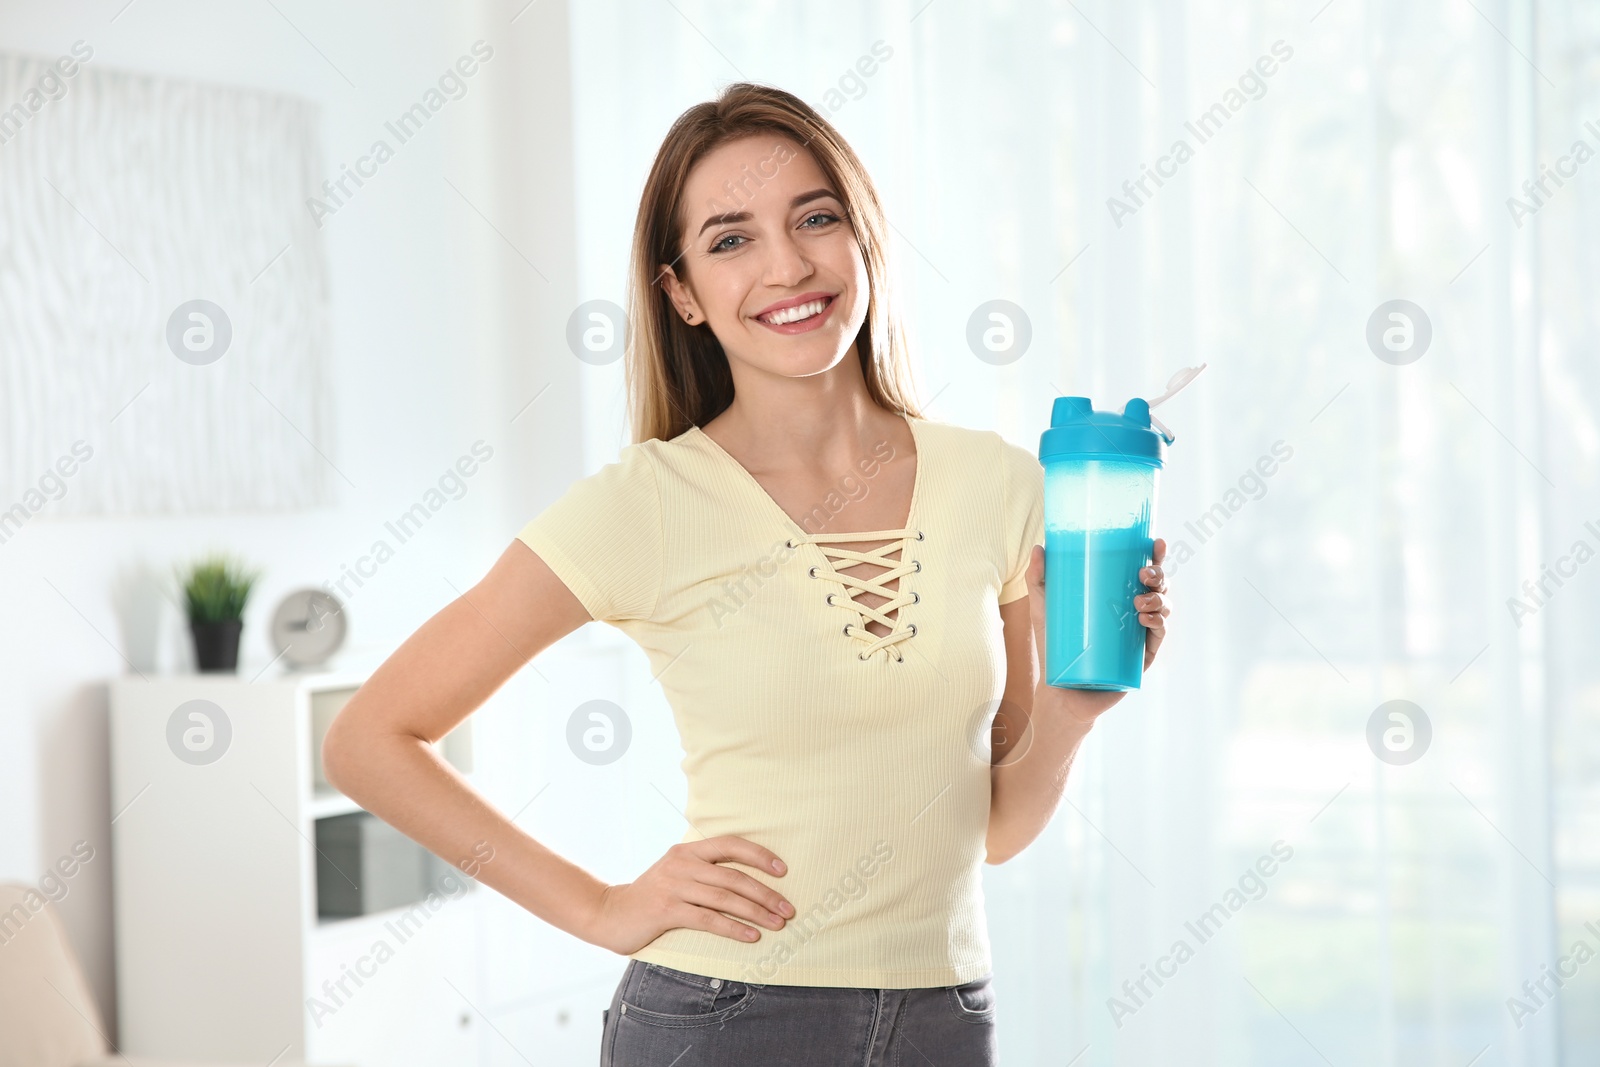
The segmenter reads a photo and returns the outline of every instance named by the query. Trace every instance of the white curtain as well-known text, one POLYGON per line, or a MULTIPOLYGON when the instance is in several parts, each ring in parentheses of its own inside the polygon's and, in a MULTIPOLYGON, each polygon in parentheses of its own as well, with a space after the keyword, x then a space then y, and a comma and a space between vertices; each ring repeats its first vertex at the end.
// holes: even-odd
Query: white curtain
MULTIPOLYGON (((1600 1059, 1600 957, 1600 916, 1600 561, 1600 396, 1593 303, 1600 168, 1574 142, 1600 152, 1600 17, 1576 0, 1423 0, 1417 3, 1062 0, 1050 3, 672 3, 573 5, 581 299, 622 300, 630 232, 646 169, 673 117, 735 79, 787 87, 830 116, 864 159, 889 207, 899 288, 930 417, 992 429, 1035 449, 1055 394, 1088 394, 1103 409, 1159 393, 1173 370, 1205 362, 1208 371, 1158 414, 1177 434, 1161 489, 1157 527, 1173 546, 1173 636, 1143 688, 1111 711, 1085 744, 1057 818, 1026 854, 985 874, 1007 1064, 1575 1065, 1600 1059), (966 340, 969 316, 994 298, 1022 307, 1033 337, 1023 357, 1000 367, 976 357, 966 340), (1395 353, 1380 335, 1410 322, 1412 349, 1395 353), (881 41, 891 53, 865 78, 855 68, 881 41), (1380 306, 1398 299, 1422 309, 1396 321, 1380 306), (1398 763, 1383 731, 1421 757, 1398 763)), ((587 368, 590 468, 610 460, 625 440, 620 365, 587 368)))

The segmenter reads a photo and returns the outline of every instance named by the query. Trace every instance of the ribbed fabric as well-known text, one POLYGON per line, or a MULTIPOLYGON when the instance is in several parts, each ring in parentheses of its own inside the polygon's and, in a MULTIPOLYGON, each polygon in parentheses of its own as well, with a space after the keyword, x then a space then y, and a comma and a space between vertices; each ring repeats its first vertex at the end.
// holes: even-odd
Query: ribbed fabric
MULTIPOLYGON (((517 535, 556 573, 595 618, 615 625, 645 649, 673 712, 686 755, 688 841, 729 833, 771 848, 789 867, 785 877, 730 863, 782 893, 798 911, 781 932, 762 928, 754 943, 681 927, 667 932, 631 956, 691 973, 763 984, 901 988, 956 985, 980 978, 992 968, 980 879, 990 798, 987 731, 1004 688, 1006 663, 999 604, 1023 597, 1030 546, 1043 542, 1043 471, 1036 457, 993 433, 907 417, 917 446, 915 486, 902 557, 921 562, 898 586, 920 596, 894 616, 898 628, 915 624, 916 634, 860 659, 867 643, 843 631, 863 624, 819 546, 803 537, 849 530, 845 496, 871 490, 881 456, 864 458, 856 481, 797 525, 736 461, 696 427, 672 440, 626 445, 615 462, 573 485, 517 535)), ((865 565, 855 572, 871 578, 884 570, 865 565)))

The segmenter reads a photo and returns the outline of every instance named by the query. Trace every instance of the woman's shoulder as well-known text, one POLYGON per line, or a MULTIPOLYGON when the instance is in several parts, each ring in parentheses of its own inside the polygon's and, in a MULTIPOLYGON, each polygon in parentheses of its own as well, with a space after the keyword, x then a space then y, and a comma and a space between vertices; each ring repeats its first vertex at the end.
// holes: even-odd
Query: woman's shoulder
POLYGON ((619 447, 613 463, 638 468, 652 467, 688 456, 702 456, 705 452, 701 436, 695 426, 673 438, 650 438, 623 444, 619 447))
POLYGON ((672 438, 651 438, 625 445, 621 451, 622 455, 637 463, 649 462, 658 468, 669 470, 681 470, 687 465, 702 464, 714 458, 715 447, 707 436, 696 426, 692 426, 672 438))
POLYGON ((1008 472, 1028 472, 1029 466, 1038 466, 1038 460, 1030 450, 1013 443, 996 430, 977 428, 919 417, 915 422, 919 439, 932 443, 955 464, 981 467, 992 472, 1002 467, 1008 472))

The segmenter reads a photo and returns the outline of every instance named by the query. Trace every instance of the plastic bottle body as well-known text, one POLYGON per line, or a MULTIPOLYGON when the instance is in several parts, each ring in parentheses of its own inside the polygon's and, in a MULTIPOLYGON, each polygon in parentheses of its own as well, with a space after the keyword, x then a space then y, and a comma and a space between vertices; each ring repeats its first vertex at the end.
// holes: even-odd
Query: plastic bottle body
POLYGON ((1145 591, 1138 572, 1150 563, 1153 543, 1149 533, 1156 505, 1158 466, 1121 457, 1061 456, 1045 462, 1046 642, 1045 681, 1056 687, 1125 691, 1140 688, 1146 634, 1132 599, 1145 591))

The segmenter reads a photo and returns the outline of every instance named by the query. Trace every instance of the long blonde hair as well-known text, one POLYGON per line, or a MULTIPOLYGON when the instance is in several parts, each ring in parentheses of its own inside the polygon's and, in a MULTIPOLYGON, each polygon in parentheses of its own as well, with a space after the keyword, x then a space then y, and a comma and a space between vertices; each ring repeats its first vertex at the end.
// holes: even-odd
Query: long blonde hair
POLYGON ((633 243, 628 296, 629 322, 625 370, 634 442, 675 437, 716 417, 731 404, 735 391, 727 357, 708 324, 687 325, 676 312, 661 282, 663 264, 676 265, 683 249, 681 201, 688 174, 699 160, 722 144, 751 134, 770 133, 787 136, 810 151, 841 197, 864 259, 869 283, 869 306, 856 343, 866 388, 876 404, 892 412, 920 416, 913 398, 905 335, 891 305, 886 254, 888 225, 876 191, 860 160, 834 127, 797 96, 773 87, 738 81, 726 87, 715 100, 692 106, 673 123, 659 149, 641 196, 633 243))

